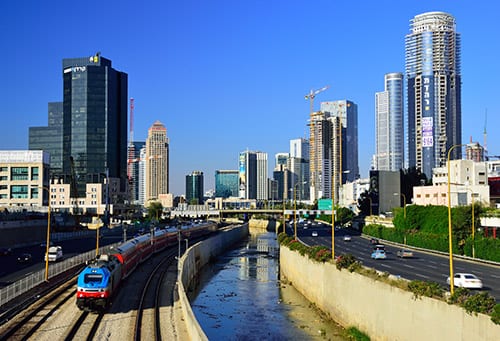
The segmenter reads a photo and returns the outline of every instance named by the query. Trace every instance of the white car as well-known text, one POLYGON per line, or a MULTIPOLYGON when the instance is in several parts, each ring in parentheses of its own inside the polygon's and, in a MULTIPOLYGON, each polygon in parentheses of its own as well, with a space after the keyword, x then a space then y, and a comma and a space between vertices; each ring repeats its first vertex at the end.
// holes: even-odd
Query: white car
POLYGON ((311 235, 313 236, 311 237, 317 237, 318 236, 318 232, 317 231, 313 231, 311 235))
POLYGON ((349 235, 345 235, 343 238, 344 241, 351 241, 351 236, 349 235))
MULTIPOLYGON (((481 280, 476 276, 474 274, 466 273, 457 273, 453 275, 454 279, 454 286, 458 287, 462 287, 472 289, 482 289, 483 285, 481 280)), ((448 276, 447 280, 447 284, 450 285, 450 279, 448 276)))

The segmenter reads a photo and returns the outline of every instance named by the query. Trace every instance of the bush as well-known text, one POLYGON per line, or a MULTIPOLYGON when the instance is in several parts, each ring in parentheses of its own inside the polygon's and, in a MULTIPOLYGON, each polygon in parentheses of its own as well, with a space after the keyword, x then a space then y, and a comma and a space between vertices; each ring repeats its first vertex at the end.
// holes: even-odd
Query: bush
POLYGON ((360 267, 361 265, 352 254, 346 254, 338 257, 337 258, 335 264, 337 269, 342 270, 340 269, 345 268, 352 272, 360 267))
POLYGON ((444 293, 444 289, 438 284, 433 282, 414 280, 408 284, 408 288, 414 295, 414 299, 419 298, 423 296, 434 298, 442 298, 444 293))
POLYGON ((451 295, 448 301, 448 303, 453 304, 457 304, 461 306, 463 306, 464 302, 470 297, 470 293, 469 289, 460 287, 459 287, 454 290, 454 291, 453 295, 451 295))
POLYGON ((493 309, 493 310, 491 314, 491 320, 496 324, 500 324, 500 304, 496 304, 493 309))
POLYGON ((362 341, 370 341, 370 340, 369 336, 362 332, 358 329, 355 327, 350 327, 346 330, 346 334, 349 340, 362 341))
POLYGON ((479 313, 490 314, 495 306, 495 299, 486 292, 482 292, 469 297, 463 304, 464 309, 469 313, 479 313))

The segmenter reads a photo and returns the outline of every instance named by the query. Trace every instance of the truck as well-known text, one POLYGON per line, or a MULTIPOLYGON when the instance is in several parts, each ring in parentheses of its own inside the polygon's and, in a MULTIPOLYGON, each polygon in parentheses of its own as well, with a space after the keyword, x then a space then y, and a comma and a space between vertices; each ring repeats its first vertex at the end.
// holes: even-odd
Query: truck
MULTIPOLYGON (((49 248, 48 255, 48 261, 51 262, 55 262, 63 258, 63 251, 61 246, 52 246, 49 248)), ((47 261, 47 254, 45 257, 45 261, 47 261)))

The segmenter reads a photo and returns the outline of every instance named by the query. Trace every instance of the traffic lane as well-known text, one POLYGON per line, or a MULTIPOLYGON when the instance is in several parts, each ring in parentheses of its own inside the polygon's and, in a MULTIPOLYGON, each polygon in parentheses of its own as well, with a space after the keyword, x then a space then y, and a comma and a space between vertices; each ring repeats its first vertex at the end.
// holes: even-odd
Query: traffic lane
MULTIPOLYGON (((415 251, 413 258, 398 258, 396 253, 400 248, 385 244, 388 258, 384 260, 375 260, 371 259, 372 246, 369 241, 364 238, 353 236, 351 242, 344 242, 341 236, 336 233, 335 238, 335 245, 336 255, 350 253, 352 254, 366 266, 411 280, 423 280, 436 282, 447 288, 446 280, 449 275, 449 259, 444 256, 415 251)), ((473 263, 455 258, 454 261, 454 273, 461 272, 470 272, 475 274, 483 280, 484 290, 488 292, 499 301, 500 295, 500 289, 498 283, 500 276, 500 267, 487 265, 479 263, 473 263)), ((331 248, 331 236, 319 235, 316 237, 304 237, 303 240, 310 245, 321 245, 331 248)))

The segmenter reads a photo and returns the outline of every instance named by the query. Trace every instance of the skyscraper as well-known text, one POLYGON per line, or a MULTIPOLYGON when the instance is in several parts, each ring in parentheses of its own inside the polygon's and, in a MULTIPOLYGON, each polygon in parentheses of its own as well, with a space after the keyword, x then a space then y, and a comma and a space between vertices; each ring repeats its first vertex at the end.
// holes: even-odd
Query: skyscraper
POLYGON ((324 179, 325 184, 326 196, 332 198, 332 191, 336 203, 340 197, 338 190, 340 186, 348 181, 351 182, 359 177, 358 152, 358 127, 357 106, 354 102, 347 100, 338 100, 330 102, 321 102, 321 111, 327 115, 327 119, 331 122, 331 138, 328 142, 328 160, 327 175, 324 179), (333 174, 333 185, 331 182, 333 174))
POLYGON ((375 96, 376 108, 376 117, 375 121, 376 127, 376 140, 375 169, 387 171, 399 171, 403 166, 404 136, 403 111, 403 73, 389 73, 385 75, 385 90, 382 92, 377 92, 375 96))
POLYGON ((139 201, 140 172, 141 149, 145 147, 145 142, 132 141, 128 145, 128 158, 127 171, 129 190, 130 198, 129 200, 133 203, 138 203, 139 201))
POLYGON ((90 57, 63 59, 63 112, 62 129, 63 143, 62 156, 63 172, 70 175, 73 169, 76 174, 80 196, 85 189, 85 184, 100 182, 106 173, 113 178, 120 178, 122 187, 124 191, 127 177, 127 95, 128 77, 126 73, 120 72, 112 68, 111 61, 97 54, 90 57))
POLYGON ((267 200, 268 198, 268 172, 267 153, 256 151, 246 151, 244 152, 240 152, 239 157, 239 192, 240 198, 248 199, 267 200))
POLYGON ((63 168, 62 154, 63 152, 63 137, 62 133, 63 119, 63 102, 48 102, 48 127, 29 127, 29 150, 43 150, 48 152, 50 156, 50 168, 49 173, 51 178, 57 175, 61 175, 63 168))
POLYGON ((327 114, 323 112, 311 112, 308 125, 310 133, 309 146, 309 166, 310 172, 309 176, 310 194, 310 200, 314 201, 322 198, 326 198, 325 193, 327 192, 326 185, 324 178, 330 176, 330 162, 329 153, 331 146, 332 123, 327 120, 327 114))
POLYGON ((288 167, 291 173, 291 186, 297 185, 297 198, 301 201, 310 199, 309 176, 310 172, 309 165, 309 140, 304 138, 290 140, 290 154, 288 167))
MULTIPOLYGON (((455 18, 446 12, 429 12, 414 16, 410 26, 410 33, 406 37, 406 71, 407 93, 407 153, 406 166, 419 168, 428 178, 432 178, 432 168, 446 165, 448 151, 452 145, 461 144, 461 101, 460 36, 456 31, 455 18)), ((459 158, 460 149, 456 148, 452 151, 451 159, 459 158)))
POLYGON ((202 171, 193 171, 192 173, 186 176, 186 200, 189 204, 193 201, 200 205, 204 202, 203 198, 204 192, 204 179, 202 171))
POLYGON ((167 136, 167 130, 161 122, 157 121, 148 129, 148 136, 146 142, 146 190, 145 201, 154 200, 158 200, 160 194, 169 194, 169 140, 167 136))
POLYGON ((233 197, 238 197, 238 170, 216 170, 215 175, 215 196, 224 198, 233 197))

